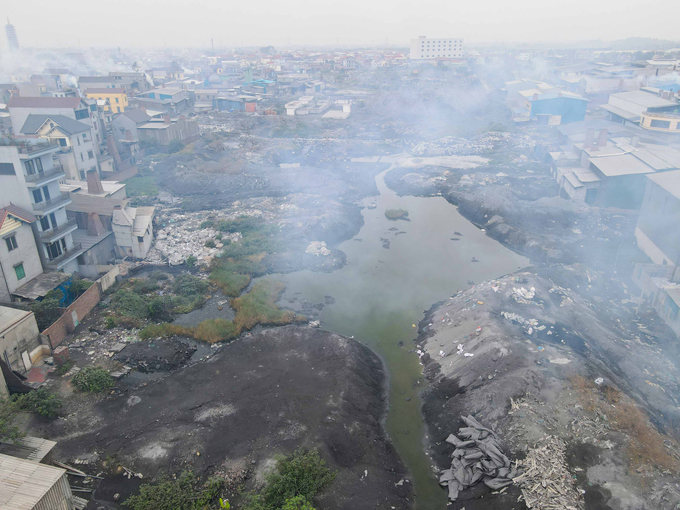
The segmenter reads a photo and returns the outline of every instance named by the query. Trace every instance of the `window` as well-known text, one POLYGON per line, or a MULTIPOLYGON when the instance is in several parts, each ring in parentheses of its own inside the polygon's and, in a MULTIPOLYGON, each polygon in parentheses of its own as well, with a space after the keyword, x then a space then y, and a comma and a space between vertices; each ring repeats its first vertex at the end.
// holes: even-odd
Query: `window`
POLYGON ((77 138, 77 145, 80 146, 81 144, 81 142, 79 138, 77 138))
POLYGON ((86 133, 84 133, 83 136, 83 140, 84 140, 88 139, 86 137, 86 133))
POLYGON ((144 237, 142 236, 137 236, 137 239, 139 243, 143 243, 144 241, 144 237))
POLYGON ((25 278, 25 271, 22 263, 21 263, 16 266, 14 266, 15 273, 18 280, 25 278))
POLYGON ((5 239, 8 251, 12 251, 18 247, 15 234, 5 239))
POLYGON ((67 140, 63 138, 60 138, 59 141, 60 146, 62 147, 66 147, 67 145, 67 140))
POLYGON ((46 245, 46 249, 48 254, 48 259, 52 260, 62 255, 63 251, 61 243, 58 241, 53 243, 46 245))
POLYGON ((80 110, 76 110, 75 112, 75 116, 76 120, 80 120, 85 119, 89 117, 89 114, 87 109, 84 109, 80 110))
POLYGON ((0 163, 0 175, 9 175, 13 176, 16 175, 14 167, 15 166, 11 163, 0 163))
POLYGON ((84 154, 82 153, 80 154, 81 158, 81 161, 84 161, 84 154))
POLYGON ((86 180, 86 176, 84 171, 82 169, 80 172, 80 176, 81 180, 85 181, 86 180))
POLYGON ((43 172, 43 167, 42 162, 40 158, 38 158, 34 160, 35 168, 37 172, 43 172))
POLYGON ((33 175, 36 173, 33 161, 32 160, 28 160, 25 162, 26 172, 27 170, 27 175, 33 175))
POLYGON ((121 112, 120 107, 116 107, 117 111, 117 113, 120 113, 121 112))
POLYGON ((45 198, 45 200, 50 200, 51 197, 50 194, 49 190, 47 186, 44 186, 42 189, 42 193, 45 198))
POLYGON ((650 127, 654 128, 658 128, 669 129, 670 127, 670 121, 656 120, 651 120, 651 125, 650 127))
POLYGON ((33 195, 34 203, 38 204, 42 202, 43 200, 42 194, 40 189, 36 189, 32 191, 33 195))
POLYGON ((115 98, 115 102, 118 103, 119 103, 119 98, 115 98))
POLYGON ((93 159, 94 157, 93 151, 88 151, 88 157, 89 159, 93 159))

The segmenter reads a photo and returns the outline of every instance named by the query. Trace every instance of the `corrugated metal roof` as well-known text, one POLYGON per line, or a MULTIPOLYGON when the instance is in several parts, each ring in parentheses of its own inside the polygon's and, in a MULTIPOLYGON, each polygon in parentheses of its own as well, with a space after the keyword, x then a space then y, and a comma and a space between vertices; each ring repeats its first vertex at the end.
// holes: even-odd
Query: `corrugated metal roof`
POLYGON ((28 460, 36 462, 41 462, 47 456, 57 443, 55 441, 29 436, 24 436, 19 442, 11 441, 0 443, 0 453, 17 458, 28 460))
POLYGON ((621 155, 607 156, 598 158, 594 157, 590 159, 591 163, 607 177, 613 177, 627 175, 654 173, 654 170, 646 164, 631 154, 623 154, 621 155))
POLYGON ((612 105, 604 104, 600 107, 611 113, 632 122, 637 122, 640 120, 640 116, 636 114, 612 105))
POLYGON ((65 475, 66 470, 34 462, 0 454, 0 510, 32 510, 56 483, 65 475))
POLYGON ((589 169, 578 168, 573 170, 573 172, 578 179, 583 183, 597 182, 601 180, 593 171, 589 169))
POLYGON ((666 172, 653 174, 648 176, 650 180, 680 200, 680 170, 666 172))

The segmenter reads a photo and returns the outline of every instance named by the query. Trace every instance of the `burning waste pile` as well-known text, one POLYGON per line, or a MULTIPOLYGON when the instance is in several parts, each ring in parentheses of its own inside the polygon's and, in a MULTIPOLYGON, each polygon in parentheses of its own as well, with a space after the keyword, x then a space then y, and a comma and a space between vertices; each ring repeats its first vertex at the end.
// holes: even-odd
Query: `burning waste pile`
POLYGON ((516 467, 512 466, 510 460, 501 452, 496 435, 492 430, 484 427, 471 416, 461 418, 468 426, 460 428, 457 435, 450 434, 446 441, 456 447, 452 454, 452 463, 451 468, 442 472, 440 478, 440 484, 448 487, 448 496, 451 501, 455 501, 458 497, 460 491, 482 482, 490 488, 496 490, 501 489, 512 484, 514 478, 519 474, 516 467))

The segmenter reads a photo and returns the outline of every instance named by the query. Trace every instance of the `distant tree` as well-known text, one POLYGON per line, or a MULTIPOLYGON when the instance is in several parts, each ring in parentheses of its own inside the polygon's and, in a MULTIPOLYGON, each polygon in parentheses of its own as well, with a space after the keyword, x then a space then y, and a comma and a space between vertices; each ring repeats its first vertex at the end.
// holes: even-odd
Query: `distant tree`
POLYGON ((179 140, 172 140, 168 145, 168 152, 171 153, 176 153, 180 151, 184 148, 184 144, 179 140))

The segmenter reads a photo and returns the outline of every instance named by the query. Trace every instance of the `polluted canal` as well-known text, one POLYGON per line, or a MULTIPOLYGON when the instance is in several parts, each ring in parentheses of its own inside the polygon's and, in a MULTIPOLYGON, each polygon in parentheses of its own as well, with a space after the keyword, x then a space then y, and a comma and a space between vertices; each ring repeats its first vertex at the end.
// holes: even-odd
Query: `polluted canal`
POLYGON ((511 251, 492 239, 459 214, 456 208, 441 197, 400 197, 386 186, 384 176, 391 168, 375 177, 380 196, 366 200, 363 213, 365 224, 357 235, 338 247, 347 254, 347 263, 342 269, 328 273, 304 271, 287 274, 277 274, 264 277, 284 282, 287 287, 280 301, 281 306, 296 309, 304 302, 326 303, 317 316, 323 329, 350 336, 369 346, 383 358, 389 373, 389 408, 386 427, 396 449, 412 474, 418 510, 442 509, 446 507, 445 492, 439 487, 424 446, 425 433, 418 394, 423 387, 422 367, 415 349, 416 326, 423 317, 425 310, 471 284, 498 277, 528 265, 528 260, 511 251), (397 209, 408 211, 408 219, 389 220, 384 212, 397 209))

